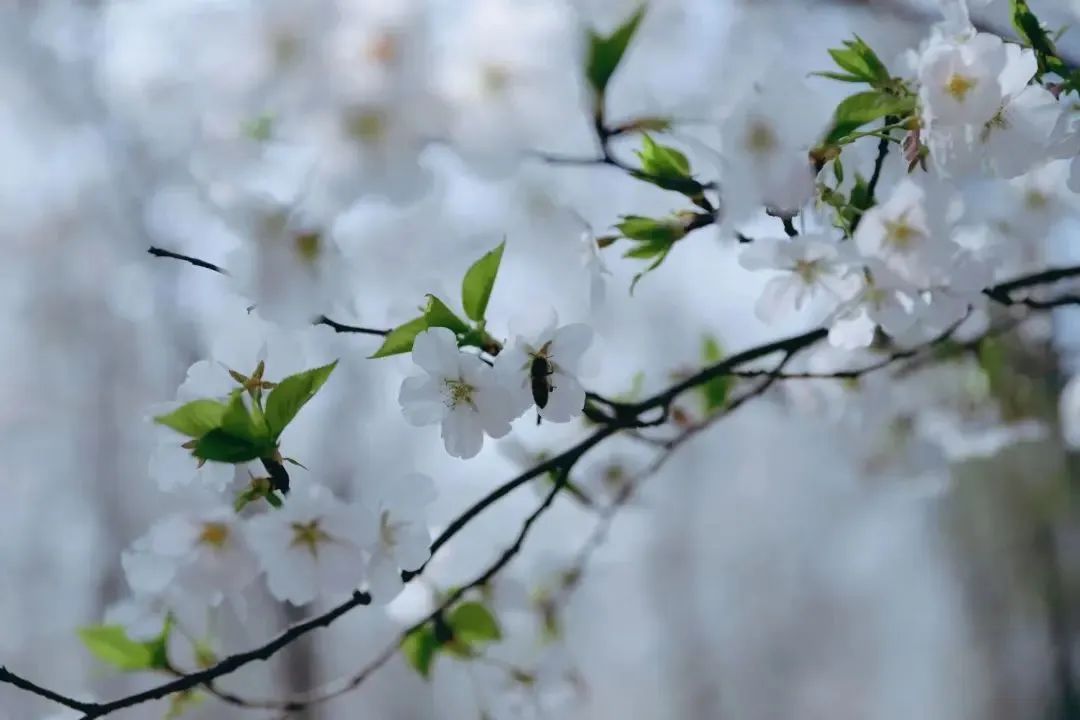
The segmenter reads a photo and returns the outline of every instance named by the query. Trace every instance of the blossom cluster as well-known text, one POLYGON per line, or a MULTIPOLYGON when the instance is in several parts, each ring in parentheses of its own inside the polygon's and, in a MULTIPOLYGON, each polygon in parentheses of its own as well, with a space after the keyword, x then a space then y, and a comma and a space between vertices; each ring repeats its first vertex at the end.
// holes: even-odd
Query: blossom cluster
POLYGON ((910 163, 906 174, 881 156, 871 186, 843 176, 840 153, 860 136, 843 130, 845 103, 841 103, 831 132, 802 133, 802 145, 791 145, 793 133, 752 104, 729 123, 743 141, 729 151, 733 171, 750 165, 749 177, 759 179, 755 201, 787 215, 799 214, 803 233, 794 237, 757 239, 740 254, 743 267, 773 272, 757 305, 757 315, 767 321, 802 307, 812 298, 825 298, 832 345, 850 350, 870 346, 879 329, 894 340, 908 342, 929 338, 988 305, 982 290, 1011 274, 1028 268, 1048 228, 1062 217, 1067 191, 1077 185, 1080 132, 1073 102, 1059 90, 1040 83, 1036 51, 968 27, 940 26, 919 49, 906 52, 894 65, 903 70, 873 82, 884 90, 855 96, 852 108, 864 99, 885 104, 883 129, 866 133, 879 142, 884 154, 892 144, 902 145, 910 163), (836 192, 863 192, 876 189, 882 199, 867 207, 838 206, 836 192), (829 187, 827 165, 835 166, 836 188, 829 187), (807 155, 819 157, 819 175, 808 164, 807 155))
POLYGON ((533 334, 515 335, 513 341, 499 353, 491 367, 478 356, 459 349, 453 333, 446 328, 432 328, 416 336, 412 352, 413 361, 425 374, 407 378, 402 385, 399 397, 405 417, 416 426, 439 423, 447 452, 455 457, 471 458, 481 450, 484 434, 499 439, 510 431, 512 422, 536 404, 538 418, 557 423, 567 422, 581 415, 587 395, 577 376, 581 359, 591 341, 592 331, 585 324, 558 325, 554 314, 545 327, 533 334), (542 384, 542 399, 537 398, 533 387, 542 384), (540 370, 533 370, 537 362, 544 364, 540 370))

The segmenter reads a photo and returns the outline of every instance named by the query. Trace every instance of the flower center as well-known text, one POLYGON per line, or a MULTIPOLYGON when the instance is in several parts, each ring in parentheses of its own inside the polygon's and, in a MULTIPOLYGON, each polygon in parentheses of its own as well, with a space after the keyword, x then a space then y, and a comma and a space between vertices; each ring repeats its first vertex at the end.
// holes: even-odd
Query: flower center
POLYGON ((768 124, 760 120, 755 120, 751 125, 746 136, 746 146, 749 151, 757 155, 764 155, 769 154, 778 146, 778 140, 772 127, 768 124))
POLYGON ((510 72, 506 67, 492 63, 484 66, 481 71, 481 82, 484 89, 489 95, 498 95, 503 93, 509 84, 510 78, 510 72))
POLYGON ((367 48, 366 56, 377 63, 385 66, 390 64, 398 57, 398 43, 396 38, 390 31, 379 35, 373 40, 367 48))
POLYGON ((473 396, 475 388, 462 380, 455 380, 447 379, 444 381, 448 395, 447 402, 449 407, 454 408, 463 403, 472 406, 475 410, 475 404, 473 400, 473 396))
POLYGON ((1049 199, 1047 195, 1035 189, 1029 189, 1025 194, 1024 201, 1026 206, 1029 210, 1038 211, 1046 209, 1049 204, 1049 199))
POLYGON ((894 221, 887 221, 884 223, 886 232, 886 242, 895 249, 902 251, 906 251, 911 249, 920 235, 919 231, 908 223, 904 217, 894 221))
POLYGON ((321 235, 317 232, 304 232, 295 236, 294 241, 297 254, 302 261, 310 265, 316 261, 319 255, 321 246, 321 235))
POLYGON ((230 531, 226 524, 218 522, 208 522, 203 524, 198 540, 199 544, 208 546, 215 550, 222 550, 228 540, 230 531))
POLYGON ((374 142, 383 137, 386 129, 386 122, 382 113, 376 110, 362 110, 347 114, 345 121, 345 130, 349 136, 362 142, 374 142))
POLYGON ((293 531, 293 537, 290 547, 305 547, 313 557, 318 557, 318 546, 330 542, 332 538, 320 528, 320 519, 316 518, 306 523, 295 522, 290 525, 293 531))
POLYGON ((794 269, 795 274, 807 285, 811 285, 817 280, 819 273, 819 265, 818 261, 810 261, 800 259, 795 262, 794 269))
POLYGON ((971 90, 976 86, 977 82, 975 79, 955 72, 949 79, 945 87, 947 93, 959 102, 963 102, 971 90))
POLYGON ((397 534, 399 529, 399 525, 392 522, 389 511, 383 510, 380 515, 379 535, 381 544, 385 547, 390 548, 394 547, 397 543, 397 534))

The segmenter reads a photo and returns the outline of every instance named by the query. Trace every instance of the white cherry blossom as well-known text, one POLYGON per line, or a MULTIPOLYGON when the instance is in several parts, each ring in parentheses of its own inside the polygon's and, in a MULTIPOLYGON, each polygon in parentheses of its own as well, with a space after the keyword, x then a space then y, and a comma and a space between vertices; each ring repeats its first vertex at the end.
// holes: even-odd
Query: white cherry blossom
POLYGON ((364 580, 369 555, 375 544, 377 526, 369 511, 359 506, 343 503, 322 486, 310 485, 301 490, 294 491, 281 509, 272 510, 249 520, 247 530, 249 542, 266 576, 267 585, 275 598, 297 605, 303 605, 319 597, 345 594, 358 588, 364 580))
POLYGON ((372 551, 368 571, 368 588, 373 598, 379 602, 386 602, 394 598, 402 589, 401 570, 418 570, 430 556, 430 533, 427 523, 425 509, 436 497, 435 487, 430 477, 417 473, 412 473, 381 484, 375 500, 367 503, 377 519, 378 531, 372 551))
POLYGON ((825 235, 806 235, 788 239, 765 238, 756 240, 740 253, 739 262, 745 269, 777 271, 777 275, 768 281, 755 307, 756 315, 765 322, 773 322, 783 310, 790 308, 800 311, 806 302, 822 295, 838 300, 850 294, 850 289, 858 285, 859 280, 850 273, 851 262, 836 241, 825 235))
POLYGON ((510 392, 500 385, 493 371, 476 356, 460 351, 453 332, 444 328, 430 328, 416 336, 411 357, 425 374, 405 378, 400 389, 399 401, 406 419, 417 426, 439 423, 446 451, 452 456, 465 459, 473 457, 481 450, 485 434, 497 439, 510 432, 510 421, 515 417, 510 392))
POLYGON ((879 261, 902 279, 918 287, 926 287, 937 277, 942 266, 951 261, 959 248, 951 239, 947 213, 949 196, 945 189, 928 180, 919 182, 905 177, 895 187, 887 200, 865 212, 854 237, 857 248, 864 255, 879 261))
POLYGON ((520 415, 534 403, 532 369, 536 360, 547 363, 549 395, 543 407, 538 407, 537 412, 542 419, 558 423, 567 422, 582 414, 587 394, 577 377, 581 360, 592 341, 593 335, 592 329, 582 323, 559 326, 557 316, 552 312, 538 332, 514 336, 496 359, 495 370, 512 394, 516 415, 520 415))
POLYGON ((1001 107, 1003 91, 999 77, 1006 64, 1005 44, 1000 37, 987 33, 978 33, 969 37, 942 39, 929 45, 920 59, 918 70, 920 97, 925 118, 930 122, 948 125, 980 125, 990 120, 1001 107))

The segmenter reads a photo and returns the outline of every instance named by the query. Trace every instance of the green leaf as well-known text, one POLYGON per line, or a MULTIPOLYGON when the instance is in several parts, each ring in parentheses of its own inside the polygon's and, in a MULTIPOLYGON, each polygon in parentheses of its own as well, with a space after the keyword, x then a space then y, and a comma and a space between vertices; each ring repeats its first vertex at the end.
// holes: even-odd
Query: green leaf
POLYGON ((622 59, 644 16, 645 6, 643 5, 625 22, 606 38, 590 30, 588 37, 588 52, 586 64, 586 75, 597 96, 603 95, 610 80, 622 59))
MULTIPOLYGON (((876 54, 860 37, 856 36, 854 41, 844 41, 844 49, 828 49, 829 54, 840 68, 861 81, 874 85, 883 85, 889 82, 891 78, 889 71, 876 54)), ((845 78, 833 78, 850 81, 845 78)))
POLYGON ((685 223, 678 217, 659 219, 631 215, 623 217, 623 221, 615 226, 624 237, 633 240, 652 243, 673 243, 686 236, 685 223))
POLYGON ((643 149, 636 152, 641 161, 643 170, 656 176, 689 178, 691 169, 689 161, 683 153, 674 148, 658 144, 647 134, 642 134, 643 149))
POLYGON ((274 127, 274 117, 267 113, 265 113, 242 123, 241 128, 243 133, 250 138, 258 142, 263 142, 272 138, 274 127))
MULTIPOLYGON (((732 382, 732 377, 723 375, 711 379, 700 387, 705 413, 710 414, 726 405, 732 382)), ((711 336, 704 336, 702 347, 702 359, 705 365, 713 365, 723 360, 724 354, 718 342, 711 336)))
POLYGON ((433 629, 428 625, 424 625, 406 636, 401 643, 401 650, 409 664, 425 679, 429 677, 432 665, 436 655, 439 645, 433 629))
POLYGON ((643 149, 636 152, 642 163, 642 170, 631 170, 630 174, 637 179, 651 183, 663 189, 678 192, 692 198, 701 197, 705 189, 703 185, 692 178, 690 163, 684 154, 674 148, 658 144, 646 134, 643 137, 643 149))
POLYGON ((225 405, 217 400, 207 399, 200 399, 188 403, 165 415, 154 417, 155 421, 189 437, 197 438, 220 426, 226 409, 225 405))
POLYGON ((219 429, 229 435, 246 441, 255 442, 265 439, 266 435, 264 429, 256 423, 245 401, 243 390, 233 392, 222 416, 219 429))
POLYGON ((809 76, 821 77, 843 82, 856 83, 861 83, 866 82, 865 78, 858 76, 849 74, 826 71, 810 72, 809 76))
POLYGON ((286 377, 273 388, 266 401, 265 417, 270 436, 276 440, 307 402, 313 398, 330 376, 337 364, 336 359, 333 363, 286 377))
POLYGON ((505 241, 493 250, 487 253, 471 266, 464 277, 462 287, 462 302, 466 315, 475 322, 480 322, 484 320, 486 310, 502 258, 505 245, 505 241))
POLYGON ((642 243, 631 248, 623 256, 624 258, 645 259, 653 258, 666 252, 670 249, 671 243, 664 241, 653 241, 642 243))
POLYGON ((631 281, 630 290, 630 294, 633 295, 636 286, 643 277, 657 268, 663 263, 673 247, 673 245, 668 245, 664 252, 658 255, 652 263, 642 271, 636 274, 631 281))
POLYGON ((159 653, 155 652, 155 642, 138 642, 129 638, 123 626, 105 625, 82 627, 77 632, 85 647, 99 660, 119 670, 126 672, 153 669, 161 666, 159 653))
POLYGON ((234 464, 251 461, 271 454, 276 447, 273 441, 268 438, 258 439, 253 439, 237 437, 218 427, 197 440, 194 450, 194 455, 198 458, 206 460, 234 464))
POLYGON ((1025 0, 1011 0, 1011 15, 1013 24, 1019 34, 1031 47, 1035 52, 1037 58, 1039 74, 1053 72, 1064 77, 1068 71, 1067 67, 1057 54, 1055 44, 1044 28, 1042 24, 1032 11, 1025 0))
POLYGON ((427 318, 421 316, 405 323, 392 330, 385 338, 381 346, 369 359, 381 358, 399 354, 411 352, 416 335, 428 328, 427 318))
POLYGON ((835 112, 833 126, 826 138, 826 144, 836 144, 844 139, 859 127, 880 118, 887 116, 905 117, 913 112, 915 107, 915 96, 897 96, 874 90, 860 93, 850 96, 840 103, 835 112))
POLYGON ((453 631, 455 638, 469 645, 500 640, 502 636, 499 626, 494 616, 481 602, 465 602, 455 608, 449 616, 448 623, 453 631))
POLYGON ((436 296, 428 294, 426 304, 424 308, 424 317, 429 327, 441 327, 449 329, 456 334, 463 334, 469 332, 470 328, 465 321, 460 318, 442 301, 436 296))

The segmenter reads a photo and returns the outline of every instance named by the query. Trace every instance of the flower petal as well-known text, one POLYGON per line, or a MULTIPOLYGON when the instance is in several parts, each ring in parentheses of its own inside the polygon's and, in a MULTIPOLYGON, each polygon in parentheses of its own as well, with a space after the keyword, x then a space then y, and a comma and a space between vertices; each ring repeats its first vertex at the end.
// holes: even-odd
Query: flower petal
POLYGON ((586 398, 586 392, 577 379, 570 375, 562 373, 555 373, 552 378, 552 388, 547 405, 538 411, 541 417, 546 420, 557 423, 568 422, 582 413, 586 398))
POLYGON ((440 421, 446 416, 448 409, 441 393, 441 386, 438 380, 430 376, 414 376, 404 379, 399 392, 399 403, 408 422, 416 426, 428 425, 440 421))
POLYGON ((456 374, 457 364, 457 357, 460 353, 454 333, 447 328, 435 327, 419 333, 414 340, 412 358, 417 365, 432 375, 443 377, 451 377, 456 374))
POLYGON ((483 444, 483 433, 478 413, 467 407, 461 406, 450 411, 442 421, 441 433, 447 452, 452 456, 464 459, 472 458, 478 454, 483 444))
POLYGON ((570 372, 575 371, 580 360, 593 341, 593 332, 590 326, 580 323, 574 323, 555 330, 550 349, 551 358, 561 367, 570 372))

